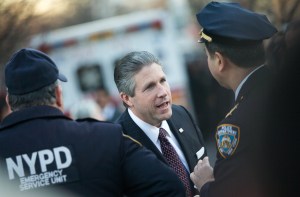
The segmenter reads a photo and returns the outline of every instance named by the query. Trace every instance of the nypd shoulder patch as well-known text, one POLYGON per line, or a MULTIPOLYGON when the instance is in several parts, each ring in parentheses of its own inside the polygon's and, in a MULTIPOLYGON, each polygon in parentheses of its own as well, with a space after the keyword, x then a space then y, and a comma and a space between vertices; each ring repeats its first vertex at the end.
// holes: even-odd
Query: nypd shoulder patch
POLYGON ((226 158, 232 155, 235 151, 238 145, 240 136, 240 129, 238 126, 230 124, 222 124, 217 127, 216 137, 217 147, 219 152, 223 158, 226 158))

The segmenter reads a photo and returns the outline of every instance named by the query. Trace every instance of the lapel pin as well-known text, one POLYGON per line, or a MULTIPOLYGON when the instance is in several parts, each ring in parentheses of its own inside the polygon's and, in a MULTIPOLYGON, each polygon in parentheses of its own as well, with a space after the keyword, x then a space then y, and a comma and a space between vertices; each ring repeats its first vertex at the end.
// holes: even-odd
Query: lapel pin
POLYGON ((180 134, 181 133, 184 131, 181 127, 179 130, 180 134))

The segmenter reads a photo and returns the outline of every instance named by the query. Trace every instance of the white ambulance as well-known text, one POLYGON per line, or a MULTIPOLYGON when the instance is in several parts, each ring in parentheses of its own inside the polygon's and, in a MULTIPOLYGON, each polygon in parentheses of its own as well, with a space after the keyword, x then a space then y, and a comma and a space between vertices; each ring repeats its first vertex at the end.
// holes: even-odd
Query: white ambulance
POLYGON ((162 10, 149 10, 95 21, 68 27, 37 35, 32 38, 30 46, 46 53, 55 61, 60 70, 68 79, 68 83, 62 83, 63 86, 65 107, 67 110, 92 91, 100 87, 106 87, 115 100, 121 104, 117 89, 113 79, 113 72, 116 61, 128 52, 140 50, 148 51, 158 56, 163 64, 166 75, 171 88, 174 103, 183 105, 189 108, 191 107, 189 95, 190 95, 188 86, 187 73, 184 62, 184 53, 179 45, 177 41, 175 24, 172 17, 166 12, 162 10))

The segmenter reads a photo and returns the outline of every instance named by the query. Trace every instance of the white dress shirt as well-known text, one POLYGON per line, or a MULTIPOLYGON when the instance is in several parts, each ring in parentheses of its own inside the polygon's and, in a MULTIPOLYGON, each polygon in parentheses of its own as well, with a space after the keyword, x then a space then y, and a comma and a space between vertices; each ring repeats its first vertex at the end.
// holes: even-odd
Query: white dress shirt
MULTIPOLYGON (((133 120, 144 132, 155 145, 158 149, 161 153, 162 152, 161 149, 160 142, 158 138, 159 134, 159 128, 156 127, 145 122, 139 118, 129 109, 128 110, 130 116, 133 120)), ((167 132, 167 136, 166 136, 169 141, 174 148, 178 155, 180 159, 189 173, 190 173, 187 162, 182 151, 181 152, 180 146, 177 140, 171 131, 169 126, 166 120, 163 120, 160 128, 162 128, 166 130, 167 132)))

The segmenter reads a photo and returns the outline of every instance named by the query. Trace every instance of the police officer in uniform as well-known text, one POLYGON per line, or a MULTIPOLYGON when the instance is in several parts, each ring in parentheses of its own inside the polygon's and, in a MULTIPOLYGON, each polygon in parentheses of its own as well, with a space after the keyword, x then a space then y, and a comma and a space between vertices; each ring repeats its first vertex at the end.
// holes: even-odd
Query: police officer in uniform
POLYGON ((26 48, 20 50, 13 55, 5 67, 5 80, 7 88, 7 101, 12 111, 2 122, 0 128, 0 158, 1 196, 11 195, 16 196, 42 196, 51 194, 53 196, 121 196, 125 195, 130 196, 184 196, 185 192, 183 185, 174 172, 156 158, 154 154, 144 148, 137 142, 123 135, 120 125, 88 119, 74 121, 63 114, 62 88, 57 80, 67 82, 67 78, 59 72, 55 64, 45 53, 32 49, 26 48), (11 187, 3 187, 3 183, 11 187), (9 192, 4 190, 10 188, 9 192))
POLYGON ((267 105, 269 101, 268 93, 270 89, 271 74, 265 64, 265 57, 264 53, 263 40, 269 38, 277 32, 276 28, 270 23, 266 16, 258 14, 243 8, 238 3, 231 3, 211 2, 204 7, 196 16, 199 23, 203 28, 200 33, 200 38, 199 42, 204 43, 209 69, 211 73, 221 86, 232 90, 235 95, 235 101, 232 108, 216 128, 215 133, 215 138, 218 152, 216 162, 213 169, 210 165, 207 157, 199 161, 191 174, 191 178, 200 192, 200 197, 227 197, 266 196, 267 192, 267 181, 268 173, 265 165, 264 158, 264 142, 268 139, 265 135, 268 128, 267 122, 268 114, 268 109, 267 105))

